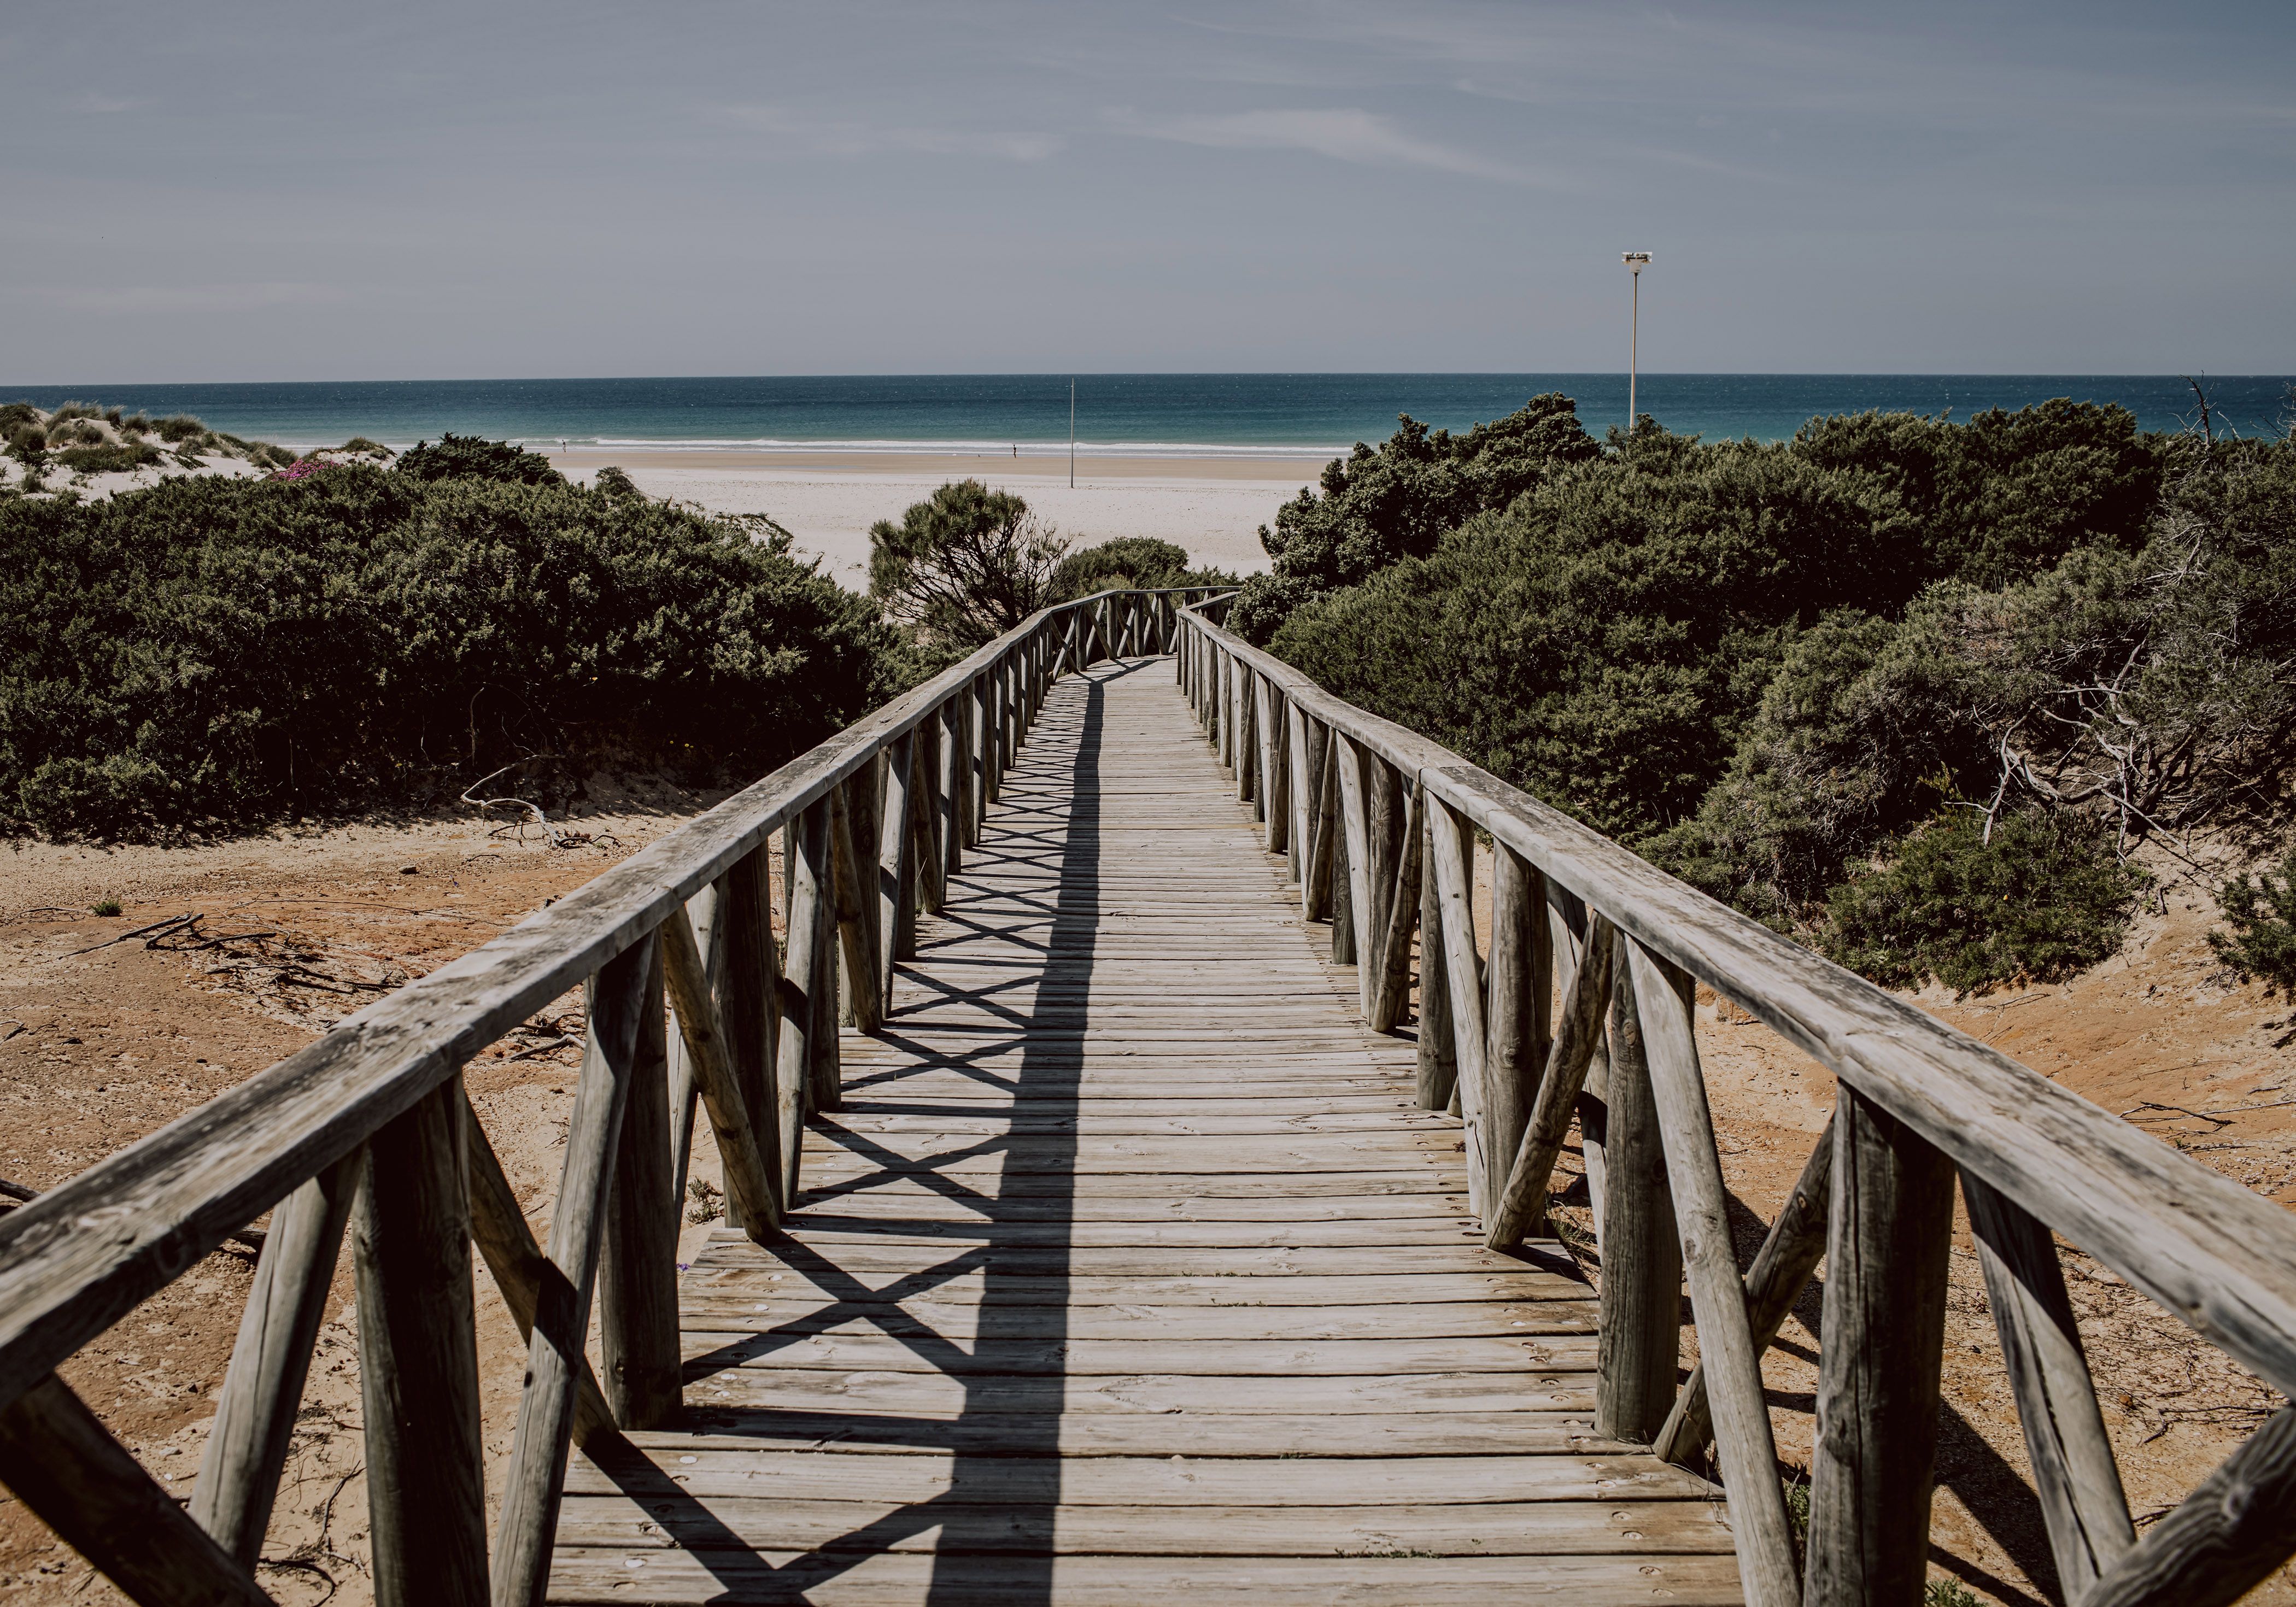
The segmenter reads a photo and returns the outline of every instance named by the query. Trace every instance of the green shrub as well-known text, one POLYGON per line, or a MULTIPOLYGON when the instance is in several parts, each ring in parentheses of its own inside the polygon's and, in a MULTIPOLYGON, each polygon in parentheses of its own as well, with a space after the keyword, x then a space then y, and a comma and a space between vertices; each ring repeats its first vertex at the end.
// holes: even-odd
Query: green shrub
POLYGON ((209 433, 202 422, 194 416, 184 414, 176 414, 159 420, 153 427, 164 442, 176 444, 206 437, 209 433))
POLYGON ((102 410, 94 405, 75 401, 67 401, 49 414, 48 422, 51 426, 78 420, 92 420, 102 417, 102 410))
POLYGON ((1135 537, 1119 538, 1069 553, 1054 572, 1046 601, 1053 603, 1070 601, 1111 588, 1166 589, 1190 586, 1237 585, 1239 577, 1213 568, 1193 569, 1185 547, 1152 537, 1135 537))
POLYGON ((17 426, 8 434, 8 454, 29 464, 41 460, 48 445, 48 438, 44 429, 37 424, 17 426))
POLYGON ((870 607, 744 524, 561 484, 532 486, 464 479, 432 482, 355 463, 291 482, 189 476, 96 503, 13 499, 0 509, 0 818, 46 832, 146 837, 315 811, 450 798, 472 778, 528 756, 554 757, 562 782, 604 761, 668 764, 693 777, 753 777, 820 741, 863 711, 881 689, 888 634, 870 607))
POLYGON ((2109 829, 2087 816, 2063 810, 2021 809, 1998 816, 1988 841, 1980 813, 1957 808, 1902 840, 1891 864, 1833 890, 1819 945, 1835 961, 1885 985, 1911 987, 1932 977, 1964 995, 1999 985, 2060 980, 2112 955, 2120 944, 2135 898, 2148 881, 2144 873, 2114 858, 2109 829))
POLYGON ((1922 1607, 1982 1607, 1980 1599, 1961 1581, 1948 1578, 1929 1579, 1924 1587, 1922 1607))
POLYGON ((2279 865, 2277 876, 2267 867, 2253 874, 2237 873, 2222 883, 2216 893, 2230 931, 2211 931, 2208 943, 2218 957, 2243 980, 2262 980, 2268 995, 2276 990, 2283 998, 2296 1003, 2296 851, 2292 851, 2279 865))
POLYGON ((52 420, 47 433, 52 446, 61 447, 77 444, 94 446, 105 444, 108 439, 102 429, 83 418, 75 418, 61 423, 52 420))
POLYGON ((122 912, 122 906, 115 899, 107 898, 100 900, 91 906, 92 913, 101 917, 118 917, 122 912))
POLYGON ((124 444, 105 444, 69 447, 57 455, 59 462, 65 467, 78 473, 128 471, 160 462, 163 455, 156 448, 139 442, 124 444))
POLYGON ((990 490, 978 480, 947 483, 905 511, 900 523, 880 520, 871 529, 870 592, 890 619, 921 634, 934 652, 980 646, 1019 625, 1047 603, 1053 578, 1067 545, 1029 511, 1024 499, 1009 492, 990 490))
POLYGON ((39 425, 45 417, 39 410, 28 403, 20 401, 0 405, 0 438, 10 435, 25 425, 39 425))
POLYGON ((422 441, 399 456, 394 467, 397 472, 418 480, 476 480, 529 485, 552 485, 567 483, 545 456, 506 442, 455 436, 449 432, 435 447, 422 441))
POLYGON ((339 450, 348 454, 386 459, 390 455, 390 449, 381 443, 362 436, 355 436, 346 442, 339 450))

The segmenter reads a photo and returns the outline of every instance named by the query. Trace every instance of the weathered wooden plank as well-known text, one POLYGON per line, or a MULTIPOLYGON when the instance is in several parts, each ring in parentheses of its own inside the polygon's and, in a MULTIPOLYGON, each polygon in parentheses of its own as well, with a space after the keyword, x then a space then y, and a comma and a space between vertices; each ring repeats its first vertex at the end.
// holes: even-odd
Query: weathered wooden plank
POLYGON ((323 1325, 339 1252, 365 1161, 363 1149, 339 1161, 289 1196, 274 1214, 217 1406, 190 1507, 191 1515, 242 1569, 252 1569, 266 1529, 319 1328, 323 1325))
POLYGON ((240 1607, 269 1607, 271 1599, 250 1577, 105 1430, 94 1415, 62 1381, 50 1374, 0 1410, 0 1480, 41 1521, 115 1583, 131 1599, 150 1607, 176 1607, 181 1603, 236 1603, 240 1607))
POLYGON ((543 1284, 537 1308, 493 1558, 492 1598, 496 1607, 537 1607, 544 1595, 570 1439, 576 1379, 581 1371, 604 1217, 604 1201, 633 1069, 656 941, 651 934, 604 967, 589 989, 588 1042, 568 1136, 547 1255, 560 1276, 543 1284))
POLYGON ((767 1159, 768 1146, 760 1144, 760 1130, 742 1087, 690 928, 673 917, 661 930, 660 944, 668 990, 675 1005, 688 1058, 702 1091, 729 1195, 737 1204, 736 1224, 761 1240, 770 1235, 781 1218, 781 1196, 767 1159))
POLYGON ((2296 1407, 2284 1407, 2132 1549, 2120 1553, 2079 1602, 2085 1607, 2226 1607, 2267 1579, 2296 1548, 2296 1407))
MULTIPOLYGON (((1834 1138, 1830 1127, 1817 1140, 1793 1189, 1772 1225, 1745 1280, 1750 1326, 1756 1347, 1765 1349, 1774 1342, 1784 1319, 1812 1275, 1824 1250, 1834 1138)), ((1702 1366, 1693 1369, 1660 1431, 1651 1441, 1654 1453, 1667 1460, 1686 1464, 1701 1457, 1712 1435, 1702 1366)))
MULTIPOLYGON (((1758 1607, 1785 1607, 1801 1595, 1760 1373, 1760 1353, 1754 1348, 1728 1226, 1726 1197, 1692 1030, 1688 1000, 1677 994, 1676 973, 1631 939, 1625 946, 1667 1170, 1711 1397, 1718 1450, 1740 1544, 1738 1556, 1748 1600, 1758 1607)), ((1615 1242, 1625 1190, 1613 1188, 1608 1233, 1615 1242)), ((1611 1136, 1611 1162, 1617 1177, 1617 1136, 1611 1136)), ((1615 1093, 1621 1068, 1613 1064, 1611 1084, 1615 1093)))
POLYGON ((2108 1432, 2103 1421, 2054 1242, 2046 1229, 1980 1179, 1966 1177, 1963 1187, 1988 1292, 2018 1408, 2034 1482, 2050 1536, 2061 1590, 2075 1601, 2136 1541, 2108 1432))
POLYGON ((1468 826, 1444 805, 1430 799, 1429 817, 1434 858, 1453 1048, 1456 1064, 1456 1096, 1467 1129, 1464 1139, 1472 1214, 1487 1218, 1492 1203, 1483 1196, 1485 1134, 1482 1103, 1488 1082, 1483 976, 1472 911, 1468 826))
MULTIPOLYGON (((676 1420, 681 1406, 676 1256, 680 1226, 680 1201, 671 1189, 666 1072, 668 1055, 663 974, 665 941, 652 945, 619 1138, 616 1144, 599 1262, 600 1356, 603 1386, 617 1423, 625 1429, 665 1427, 676 1420)), ((685 938, 697 998, 707 999, 689 923, 675 912, 661 928, 668 939, 685 938)))
MULTIPOLYGON (((1853 1087, 1843 1087, 1837 1109, 1807 1566, 1810 1600, 1915 1603, 1925 1587, 1955 1175, 1949 1158, 1853 1087)), ((1702 1304, 1698 1311, 1702 1341, 1708 1320, 1702 1304)))
MULTIPOLYGON (((1029 1587, 1067 1607, 1130 1607, 1145 1601, 1245 1599, 1260 1607, 1323 1607, 1342 1599, 1355 1607, 1481 1607, 1521 1590, 1524 1564, 1515 1558, 1413 1558, 1406 1537, 1379 1537, 1356 1555, 1317 1559, 1189 1560, 1085 1556, 1054 1558, 1029 1587)), ((820 1607, 865 1607, 926 1600, 951 1607, 1008 1607, 1014 1598, 1015 1564, 1011 1555, 954 1556, 894 1553, 858 1560, 838 1554, 783 1552, 657 1554, 633 1571, 623 1551, 584 1549, 571 1555, 556 1587, 557 1599, 574 1603, 627 1602, 635 1570, 650 1601, 741 1603, 802 1600, 820 1607)), ((1538 1570, 1541 1587, 1578 1607, 1641 1607, 1659 1589, 1690 1607, 1735 1603, 1735 1583, 1726 1557, 1637 1554, 1554 1559, 1538 1570)))
POLYGON ((785 1206, 795 1202, 800 1185, 803 1125, 814 1084, 813 1067, 824 1055, 820 1039, 835 1037, 834 1018, 823 980, 828 960, 825 943, 830 875, 829 810, 825 801, 808 810, 791 828, 786 961, 779 988, 779 1018, 775 1108, 778 1177, 785 1206))
POLYGON ((395 1607, 439 1601, 475 1607, 487 1600, 487 1521, 472 1273, 465 1098, 459 1079, 445 1084, 373 1136, 352 1220, 358 1300, 359 1364, 374 1587, 377 1602, 395 1607))
MULTIPOLYGON (((1633 978, 1629 956, 1613 946, 1609 1070, 1604 1129, 1606 1185, 1611 1193, 1604 1228, 1601 1293, 1601 1373, 1596 1412, 1597 1432, 1644 1441, 1662 1425, 1674 1404, 1680 1349, 1680 1308, 1685 1253, 1668 1168, 1667 1144, 1644 1028, 1644 1003, 1633 978)), ((1675 1021, 1687 1004, 1668 990, 1650 1000, 1648 1008, 1675 1021)))

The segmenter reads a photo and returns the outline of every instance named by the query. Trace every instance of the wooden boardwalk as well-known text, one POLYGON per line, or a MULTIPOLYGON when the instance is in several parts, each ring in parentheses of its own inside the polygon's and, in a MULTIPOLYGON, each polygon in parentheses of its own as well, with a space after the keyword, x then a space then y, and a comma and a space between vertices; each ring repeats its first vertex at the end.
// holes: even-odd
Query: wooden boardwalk
POLYGON ((1334 968, 1194 724, 1165 659, 1100 665, 1054 686, 940 920, 926 920, 882 1038, 844 1037, 846 1108, 816 1122, 806 1143, 803 1207, 775 1252, 722 1230, 680 1280, 689 1431, 634 1434, 635 1455, 572 1459, 549 1592, 554 1602, 1135 1603, 1175 1597, 1258 1603, 1738 1602, 1738 1568, 1713 1487, 1639 1451, 1592 1438, 1595 1308, 1588 1289, 1551 1242, 1511 1258, 1481 1250, 1466 1218, 1458 1123, 1414 1108, 1408 1042, 1370 1036, 1356 1019, 1354 972, 1334 968))

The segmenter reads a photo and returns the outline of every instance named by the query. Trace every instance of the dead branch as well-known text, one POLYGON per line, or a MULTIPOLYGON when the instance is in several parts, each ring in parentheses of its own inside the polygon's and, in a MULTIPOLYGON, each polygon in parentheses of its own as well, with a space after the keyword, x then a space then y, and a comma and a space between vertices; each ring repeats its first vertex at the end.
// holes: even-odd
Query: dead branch
MULTIPOLYGON (((525 818, 517 824, 521 828, 529 824, 542 829, 553 847, 561 846, 561 834, 548 818, 545 812, 531 801, 512 796, 480 798, 472 796, 478 790, 495 779, 530 759, 521 758, 472 783, 460 796, 460 800, 474 808, 488 810, 504 808, 522 811, 525 818)), ((546 758, 554 756, 537 755, 529 758, 546 758)))
POLYGON ((122 933, 102 942, 73 951, 61 957, 74 957, 148 934, 164 935, 167 931, 188 924, 194 924, 203 917, 196 914, 186 914, 122 933))

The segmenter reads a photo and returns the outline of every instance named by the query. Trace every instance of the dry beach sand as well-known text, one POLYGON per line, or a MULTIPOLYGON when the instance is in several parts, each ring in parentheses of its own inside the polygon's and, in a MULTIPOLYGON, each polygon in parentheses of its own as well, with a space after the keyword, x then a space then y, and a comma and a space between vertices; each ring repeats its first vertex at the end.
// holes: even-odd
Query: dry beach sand
POLYGON ((866 589, 869 528, 876 520, 892 518, 947 480, 973 478, 1019 495, 1077 547, 1128 536, 1152 536, 1185 547, 1195 562, 1247 573, 1268 567, 1256 529, 1321 473, 1323 460, 1306 458, 1078 456, 1074 488, 1070 488, 1066 456, 616 448, 554 452, 553 462, 570 477, 586 481, 605 464, 619 466, 646 493, 730 513, 766 513, 792 532, 800 551, 825 559, 830 574, 849 588, 866 589))

